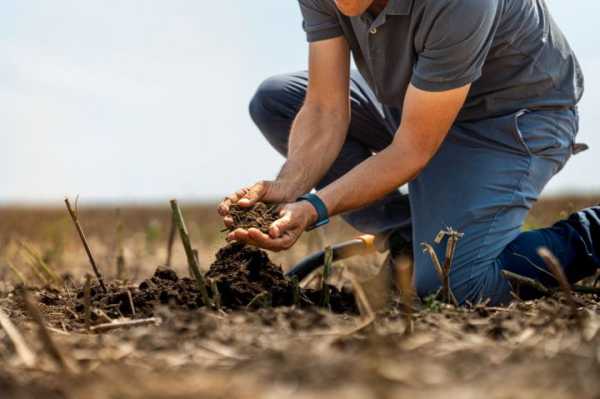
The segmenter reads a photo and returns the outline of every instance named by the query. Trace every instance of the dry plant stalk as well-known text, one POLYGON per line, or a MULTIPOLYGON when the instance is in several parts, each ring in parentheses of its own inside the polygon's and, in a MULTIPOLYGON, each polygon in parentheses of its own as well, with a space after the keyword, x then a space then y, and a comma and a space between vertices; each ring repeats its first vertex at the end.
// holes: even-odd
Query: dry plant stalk
POLYGON ((85 235, 79 221, 78 216, 78 212, 73 210, 73 209, 68 198, 64 199, 67 209, 76 228, 81 240, 91 265, 95 275, 103 291, 106 293, 107 291, 106 287, 104 283, 102 275, 99 270, 93 256, 85 235))
POLYGON ((511 272, 507 270, 502 270, 501 273, 505 279, 516 282, 519 284, 526 285, 535 289, 544 295, 548 296, 552 294, 553 290, 545 286, 538 281, 531 278, 527 277, 511 272))
POLYGON ((211 289, 213 302, 216 309, 219 310, 221 309, 221 296, 216 281, 211 281, 211 289))
POLYGON ((13 265, 11 261, 6 260, 6 263, 8 267, 17 277, 20 282, 25 286, 27 286, 27 281, 23 274, 13 265))
POLYGON ((124 279, 126 266, 124 251, 124 246, 123 242, 124 238, 124 227, 123 222, 121 218, 121 214, 119 209, 117 209, 117 215, 116 238, 116 254, 116 279, 120 280, 124 279))
POLYGON ((35 265, 30 263, 29 265, 34 274, 37 278, 43 285, 43 286, 47 286, 49 285, 49 281, 46 276, 42 273, 40 271, 35 265))
POLYGON ((375 313, 372 308, 365 292, 362 286, 355 277, 353 273, 349 272, 348 275, 348 279, 350 280, 359 311, 361 317, 365 320, 374 319, 375 313))
POLYGON ((48 285, 49 282, 47 278, 38 268, 35 264, 31 262, 27 262, 33 273, 38 280, 44 285, 48 285))
POLYGON ((21 289, 21 295, 23 303, 27 312, 37 326, 38 336, 43 346, 46 351, 61 370, 69 374, 71 371, 65 359, 52 338, 46 326, 42 315, 36 305, 34 305, 25 289, 21 289))
POLYGON ((92 327, 91 331, 96 333, 101 332, 105 332, 116 329, 120 328, 135 327, 144 326, 153 324, 156 325, 160 324, 161 320, 162 319, 153 317, 154 318, 140 319, 134 320, 114 321, 109 323, 101 324, 92 327))
POLYGON ((100 309, 92 309, 92 312, 98 317, 103 319, 108 323, 112 323, 114 320, 108 316, 104 310, 100 309))
POLYGON ((553 253, 547 248, 542 247, 538 249, 538 254, 544 261, 558 282, 561 288, 564 293, 568 303, 571 308, 572 313, 579 318, 579 314, 578 312, 577 305, 573 296, 571 286, 566 277, 560 263, 553 253))
POLYGON ((132 294, 130 290, 128 288, 127 290, 127 294, 131 312, 132 312, 132 315, 135 319, 136 315, 136 311, 134 303, 132 294))
POLYGON ((422 248, 424 253, 428 253, 432 260, 435 269, 440 281, 444 281, 444 275, 442 267, 438 257, 434 249, 430 244, 426 243, 421 243, 422 248))
POLYGON ((572 290, 575 292, 583 294, 587 294, 600 295, 600 288, 589 287, 585 286, 577 285, 572 285, 572 290))
MULTIPOLYGON (((523 276, 507 270, 502 270, 501 273, 507 280, 513 281, 519 284, 526 285, 536 290, 545 296, 549 296, 556 292, 556 289, 547 287, 538 281, 528 277, 523 276)), ((573 292, 577 292, 583 294, 600 295, 600 289, 596 288, 577 285, 573 285, 571 288, 573 292)))
POLYGON ((126 265, 124 254, 122 252, 117 255, 116 262, 116 272, 117 270, 116 276, 117 280, 123 280, 125 275, 126 265))
POLYGON ((357 327, 351 329, 342 335, 352 335, 362 330, 372 324, 376 318, 376 316, 362 286, 355 277, 353 273, 348 273, 348 277, 352 285, 353 290, 354 294, 361 317, 361 321, 357 327))
POLYGON ((332 266, 333 260, 333 250, 331 246, 327 246, 324 251, 324 264, 323 268, 322 291, 322 306, 326 308, 330 308, 330 288, 327 283, 331 275, 332 266))
POLYGON ((26 253, 29 257, 33 267, 37 267, 40 273, 44 275, 47 282, 49 280, 58 285, 60 282, 60 278, 43 259, 40 253, 30 245, 23 241, 18 241, 19 246, 24 249, 26 253))
POLYGON ((300 288, 305 289, 311 287, 316 287, 317 289, 322 286, 321 285, 322 273, 318 270, 316 270, 312 272, 306 277, 301 281, 299 283, 300 288))
POLYGON ((291 281, 293 288, 293 306, 297 306, 299 304, 300 298, 300 286, 298 278, 296 275, 292 276, 291 281))
POLYGON ((456 306, 460 306, 450 287, 450 283, 449 278, 458 241, 465 235, 449 227, 440 231, 434 240, 436 244, 441 244, 444 237, 448 237, 445 253, 445 258, 443 266, 440 262, 434 249, 430 244, 424 243, 420 243, 424 251, 429 254, 442 284, 441 293, 442 291, 442 300, 447 303, 451 303, 456 306))
MULTIPOLYGON (((200 265, 199 254, 198 250, 194 248, 193 247, 192 251, 196 264, 200 265)), ((188 269, 190 277, 194 277, 195 276, 194 272, 190 266, 188 264, 188 269)))
POLYGON ((410 259, 403 255, 396 263, 397 277, 397 286, 400 290, 402 298, 406 328, 405 333, 410 335, 413 331, 413 316, 412 318, 413 309, 412 305, 414 296, 414 291, 412 283, 412 265, 410 259))
POLYGON ((267 307, 268 306, 269 292, 265 291, 264 291, 255 296, 246 306, 247 309, 250 309, 256 302, 261 301, 262 301, 262 305, 263 307, 267 307))
POLYGON ((186 225, 180 208, 176 200, 174 199, 170 201, 173 216, 177 224, 179 233, 186 255, 188 261, 188 265, 192 272, 195 279, 203 301, 206 306, 211 306, 212 304, 210 299, 208 293, 205 281, 199 269, 199 266, 197 258, 194 254, 186 225))
POLYGON ((443 269, 444 278, 443 291, 444 300, 448 303, 452 302, 455 306, 459 306, 458 302, 450 288, 449 276, 450 274, 458 241, 465 235, 449 227, 440 232, 436 238, 435 243, 440 244, 444 237, 448 236, 448 240, 446 244, 446 248, 445 259, 443 269))
POLYGON ((5 331, 12 343, 18 356, 20 357, 23 363, 26 367, 31 368, 36 364, 36 356, 27 345, 23 337, 19 331, 6 314, 0 309, 0 325, 5 331))

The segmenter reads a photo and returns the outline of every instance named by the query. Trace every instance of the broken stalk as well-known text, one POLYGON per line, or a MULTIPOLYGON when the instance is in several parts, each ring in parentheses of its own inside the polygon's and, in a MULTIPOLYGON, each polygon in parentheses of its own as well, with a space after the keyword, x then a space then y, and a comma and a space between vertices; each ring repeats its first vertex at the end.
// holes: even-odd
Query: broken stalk
POLYGON ((205 281, 201 273, 200 273, 198 261, 193 251, 190 239, 181 210, 176 200, 174 199, 170 201, 172 212, 178 228, 179 233, 186 255, 188 261, 188 265, 192 272, 195 279, 202 298, 202 300, 205 306, 211 306, 212 304, 210 299, 208 293, 205 281))
POLYGON ((68 211, 80 237, 94 273, 103 291, 106 293, 107 289, 104 283, 102 275, 99 270, 93 256, 85 235, 79 221, 78 216, 78 212, 74 211, 72 207, 68 198, 64 199, 68 211))
POLYGON ((322 281, 322 306, 326 308, 330 308, 330 289, 327 282, 331 275, 331 272, 333 260, 333 251, 331 246, 325 247, 324 256, 323 276, 322 281))

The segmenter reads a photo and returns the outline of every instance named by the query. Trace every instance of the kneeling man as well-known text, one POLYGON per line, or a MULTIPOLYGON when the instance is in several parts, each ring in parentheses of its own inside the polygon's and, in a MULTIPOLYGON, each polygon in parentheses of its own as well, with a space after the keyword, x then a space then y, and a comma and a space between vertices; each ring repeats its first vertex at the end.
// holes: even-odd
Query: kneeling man
MULTIPOLYGON (((227 224, 230 203, 249 206, 258 201, 286 203, 268 235, 254 229, 232 231, 229 238, 276 251, 290 248, 304 231, 324 223, 329 216, 340 214, 358 230, 376 235, 380 244, 394 255, 411 245, 415 262, 414 282, 418 295, 427 296, 441 287, 430 256, 421 252, 420 243, 431 243, 439 231, 449 226, 465 234, 458 245, 449 282, 460 303, 488 300, 498 305, 509 301, 511 288, 500 272, 505 269, 552 286, 556 283, 537 254, 538 247, 547 246, 560 260, 570 282, 593 274, 600 263, 600 207, 582 210, 550 228, 526 232, 520 231, 525 217, 547 183, 583 145, 574 143, 578 129, 577 104, 583 93, 583 76, 575 56, 543 0, 299 0, 309 45, 309 71, 271 77, 260 86, 250 105, 251 116, 272 147, 288 158, 275 181, 262 181, 235 193, 218 207, 227 224), (408 182, 408 196, 398 190, 408 182), (351 70, 351 55, 359 71, 351 70)), ((443 258, 445 245, 437 245, 438 257, 443 258)))

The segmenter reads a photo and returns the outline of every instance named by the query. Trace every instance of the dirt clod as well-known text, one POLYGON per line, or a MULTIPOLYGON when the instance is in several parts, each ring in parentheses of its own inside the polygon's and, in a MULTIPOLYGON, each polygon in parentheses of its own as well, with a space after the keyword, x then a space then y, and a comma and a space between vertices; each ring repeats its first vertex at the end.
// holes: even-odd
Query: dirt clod
MULTIPOLYGON (((294 286, 290 280, 286 278, 281 268, 271 262, 266 252, 240 243, 234 243, 223 248, 216 254, 216 259, 205 276, 206 280, 215 282, 218 288, 221 304, 226 309, 237 309, 288 306, 296 305, 304 308, 320 304, 322 291, 300 289, 298 303, 294 303, 294 286)), ((151 278, 144 280, 137 286, 121 286, 115 282, 108 285, 108 292, 104 293, 97 284, 91 287, 92 322, 99 321, 103 314, 113 319, 123 317, 151 317, 155 315, 156 306, 166 305, 175 310, 196 310, 204 305, 193 278, 180 278, 174 270, 160 265, 151 278)), ((352 293, 340 291, 333 287, 329 287, 331 295, 331 310, 340 313, 356 313, 356 307, 352 293)), ((77 289, 73 312, 79 315, 79 321, 84 321, 85 303, 83 288, 77 289)), ((42 300, 56 305, 57 299, 50 293, 45 293, 42 300)))
MULTIPOLYGON (((285 277, 281 268, 271 262, 266 252, 255 248, 238 243, 234 243, 223 248, 216 254, 216 260, 211 266, 206 275, 207 279, 216 282, 224 306, 234 309, 253 305, 254 308, 268 306, 288 306, 295 305, 303 307, 312 306, 320 302, 321 291, 300 289, 299 303, 294 304, 294 287, 291 281, 285 277)), ((356 312, 353 294, 339 291, 333 287, 329 287, 332 296, 331 307, 333 311, 342 312, 356 312)))
MULTIPOLYGON (((116 283, 108 284, 108 292, 104 293, 99 286, 91 286, 92 321, 98 320, 100 314, 104 314, 112 319, 122 317, 133 317, 140 318, 153 316, 158 305, 168 305, 174 309, 189 310, 196 309, 202 305, 202 301, 194 281, 189 278, 179 278, 174 270, 164 267, 158 267, 151 278, 144 280, 137 286, 122 286, 116 283)), ((85 302, 83 288, 77 290, 74 311, 82 318, 85 313, 85 302)))
POLYGON ((222 304, 227 307, 236 308, 247 305, 261 294, 264 298, 256 304, 268 303, 273 306, 292 305, 293 288, 287 280, 279 267, 271 263, 266 253, 255 248, 236 243, 221 249, 216 256, 216 260, 211 266, 206 276, 208 280, 215 281, 221 295, 222 304))

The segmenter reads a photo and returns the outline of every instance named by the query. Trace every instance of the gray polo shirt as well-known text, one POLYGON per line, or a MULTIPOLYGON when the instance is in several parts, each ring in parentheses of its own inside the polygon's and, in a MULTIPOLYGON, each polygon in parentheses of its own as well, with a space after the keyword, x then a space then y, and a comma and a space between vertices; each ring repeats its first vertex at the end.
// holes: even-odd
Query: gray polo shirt
POLYGON ((477 120, 511 113, 526 108, 567 107, 576 105, 583 93, 583 76, 575 55, 551 15, 544 0, 390 0, 385 9, 374 19, 368 12, 359 17, 347 17, 340 13, 333 0, 299 0, 304 20, 303 26, 309 42, 344 36, 349 44, 357 67, 381 102, 393 108, 401 109, 408 83, 427 91, 442 91, 457 88, 473 83, 465 105, 458 118, 459 121, 477 120))

